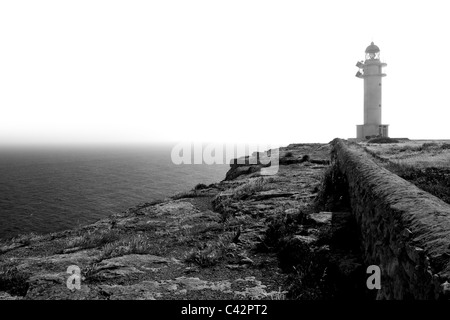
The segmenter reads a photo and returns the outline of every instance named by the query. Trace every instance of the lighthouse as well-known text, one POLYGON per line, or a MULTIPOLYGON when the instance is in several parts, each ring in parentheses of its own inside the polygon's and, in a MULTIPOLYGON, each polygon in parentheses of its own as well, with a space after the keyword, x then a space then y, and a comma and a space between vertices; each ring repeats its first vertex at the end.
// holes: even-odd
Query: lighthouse
POLYGON ((386 74, 382 73, 382 68, 388 65, 380 61, 380 49, 373 42, 365 49, 365 61, 360 61, 355 65, 360 69, 355 76, 364 80, 364 125, 357 125, 357 140, 363 140, 375 137, 388 137, 388 125, 382 123, 382 77, 386 76, 386 74))

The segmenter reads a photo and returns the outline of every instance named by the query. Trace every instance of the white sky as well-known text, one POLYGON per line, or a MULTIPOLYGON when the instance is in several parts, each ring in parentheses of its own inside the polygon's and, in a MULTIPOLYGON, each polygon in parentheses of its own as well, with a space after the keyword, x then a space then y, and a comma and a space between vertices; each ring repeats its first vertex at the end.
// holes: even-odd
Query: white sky
POLYGON ((356 61, 364 59, 364 49, 373 41, 381 48, 381 60, 389 64, 383 71, 388 74, 383 80, 383 123, 390 124, 390 137, 449 139, 450 135, 448 119, 450 84, 450 65, 447 60, 450 49, 450 3, 446 1, 302 1, 198 0, 125 1, 73 0, 41 1, 1 0, 0 5, 0 143, 143 142, 189 141, 293 143, 298 142, 327 142, 336 137, 347 138, 356 136, 356 124, 363 123, 363 80, 356 78, 356 61))

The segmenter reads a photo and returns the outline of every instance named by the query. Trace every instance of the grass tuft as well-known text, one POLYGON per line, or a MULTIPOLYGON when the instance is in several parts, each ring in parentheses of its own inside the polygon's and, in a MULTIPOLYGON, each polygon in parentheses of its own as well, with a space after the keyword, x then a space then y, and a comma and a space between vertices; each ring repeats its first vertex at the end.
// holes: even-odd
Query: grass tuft
POLYGON ((271 178, 257 177, 259 178, 251 179, 249 182, 245 183, 234 189, 234 191, 232 195, 232 198, 236 199, 241 200, 245 199, 254 194, 258 192, 263 191, 270 189, 269 183, 275 181, 273 180, 275 179, 271 178))
POLYGON ((65 248, 74 248, 78 247, 81 249, 88 249, 93 248, 100 247, 108 243, 114 242, 119 239, 119 233, 114 230, 108 230, 104 231, 99 231, 89 232, 81 236, 68 241, 65 248))
POLYGON ((146 254, 155 253, 156 250, 152 243, 146 238, 140 235, 136 235, 131 237, 123 239, 110 243, 106 244, 102 249, 101 255, 101 259, 105 259, 131 254, 146 254))
POLYGON ((229 246, 232 242, 230 236, 219 237, 219 240, 216 242, 210 242, 206 244, 204 248, 200 249, 194 249, 189 252, 185 257, 185 262, 192 263, 196 264, 203 268, 213 266, 217 264, 224 259, 229 250, 229 246))

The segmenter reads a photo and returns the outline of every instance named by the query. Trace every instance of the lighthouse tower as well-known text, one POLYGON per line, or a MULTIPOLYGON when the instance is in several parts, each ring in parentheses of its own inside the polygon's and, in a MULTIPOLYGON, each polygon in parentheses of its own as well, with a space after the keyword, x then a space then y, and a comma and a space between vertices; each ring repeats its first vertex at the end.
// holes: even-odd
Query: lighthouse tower
POLYGON ((386 74, 382 73, 382 68, 388 64, 380 62, 380 49, 373 42, 365 49, 365 61, 360 61, 355 65, 361 69, 357 72, 356 77, 364 79, 364 125, 357 125, 357 140, 363 140, 381 136, 388 137, 388 125, 382 124, 381 116, 382 112, 382 77, 386 76, 386 74))

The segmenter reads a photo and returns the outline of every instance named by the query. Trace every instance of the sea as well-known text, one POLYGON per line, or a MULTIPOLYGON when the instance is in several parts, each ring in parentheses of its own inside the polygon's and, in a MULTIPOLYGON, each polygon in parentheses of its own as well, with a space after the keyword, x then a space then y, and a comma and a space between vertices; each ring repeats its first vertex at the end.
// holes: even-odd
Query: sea
POLYGON ((139 146, 98 146, 13 148, 9 147, 0 148, 0 238, 9 238, 32 232, 37 234, 41 234, 69 229, 88 224, 142 203, 166 198, 179 192, 188 191, 200 183, 207 184, 218 182, 224 179, 229 168, 229 164, 174 164, 171 158, 172 145, 141 145, 139 146))

